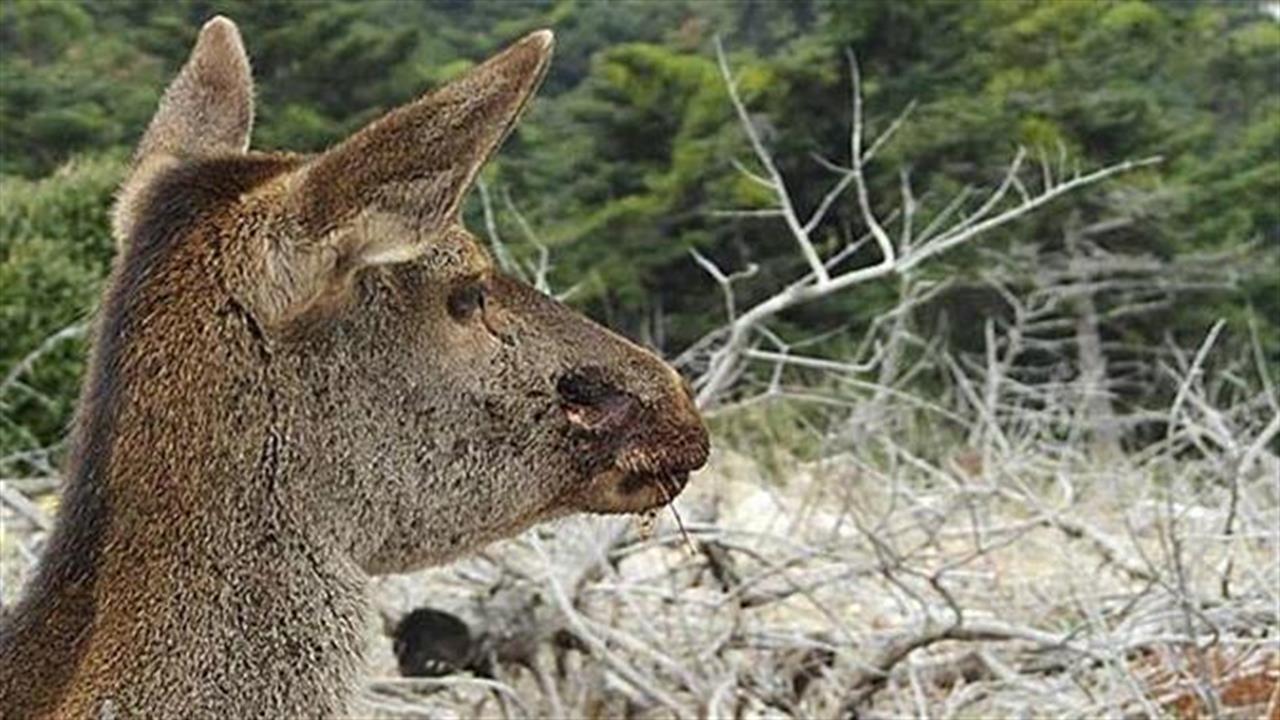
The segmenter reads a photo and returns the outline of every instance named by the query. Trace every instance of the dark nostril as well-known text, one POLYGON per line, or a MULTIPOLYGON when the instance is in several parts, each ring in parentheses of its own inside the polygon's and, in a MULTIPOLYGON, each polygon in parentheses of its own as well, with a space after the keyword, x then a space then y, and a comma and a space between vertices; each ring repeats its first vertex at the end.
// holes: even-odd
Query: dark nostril
POLYGON ((636 406, 634 398, 606 379, 603 373, 592 367, 565 374, 557 380, 556 388, 561 400, 561 407, 571 424, 581 429, 594 433, 613 433, 625 427, 633 416, 636 406))
POLYGON ((622 394, 615 386, 608 382, 596 372, 571 372, 564 375, 557 381, 556 388, 558 393, 566 403, 586 407, 595 407, 606 403, 622 394))

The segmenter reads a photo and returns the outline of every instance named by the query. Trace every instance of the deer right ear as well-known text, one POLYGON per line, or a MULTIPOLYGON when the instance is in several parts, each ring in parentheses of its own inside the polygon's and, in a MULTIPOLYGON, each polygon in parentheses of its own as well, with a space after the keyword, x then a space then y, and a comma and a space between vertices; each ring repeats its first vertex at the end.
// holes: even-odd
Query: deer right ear
POLYGON ((310 162, 300 172, 290 191, 289 205, 307 240, 330 248, 350 266, 398 262, 413 258, 457 217, 463 197, 487 159, 509 133, 546 71, 554 42, 551 31, 535 31, 447 85, 390 112, 310 162), (351 230, 370 218, 383 218, 410 231, 366 238, 351 230))
POLYGON ((304 311, 326 289, 362 267, 411 261, 423 255, 456 224, 462 200, 486 160, 509 133, 546 72, 553 44, 552 32, 543 30, 531 33, 448 84, 382 116, 337 145, 305 163, 274 186, 282 193, 278 206, 282 240, 269 242, 257 305, 265 323, 282 323, 304 311))
POLYGON ((203 26, 188 61, 166 90, 155 115, 138 145, 129 174, 121 188, 114 215, 116 240, 122 244, 132 231, 138 199, 160 169, 183 159, 242 153, 248 148, 253 118, 253 86, 248 58, 236 25, 226 17, 216 16, 203 26))

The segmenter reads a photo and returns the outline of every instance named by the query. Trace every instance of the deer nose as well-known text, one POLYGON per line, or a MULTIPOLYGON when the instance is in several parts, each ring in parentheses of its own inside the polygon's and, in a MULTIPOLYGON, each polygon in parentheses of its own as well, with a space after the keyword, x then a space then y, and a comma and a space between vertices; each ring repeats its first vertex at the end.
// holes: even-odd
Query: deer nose
POLYGON ((556 384, 561 406, 571 424, 594 434, 612 434, 621 430, 633 418, 638 404, 633 396, 624 392, 599 373, 588 369, 570 372, 560 377, 556 384))

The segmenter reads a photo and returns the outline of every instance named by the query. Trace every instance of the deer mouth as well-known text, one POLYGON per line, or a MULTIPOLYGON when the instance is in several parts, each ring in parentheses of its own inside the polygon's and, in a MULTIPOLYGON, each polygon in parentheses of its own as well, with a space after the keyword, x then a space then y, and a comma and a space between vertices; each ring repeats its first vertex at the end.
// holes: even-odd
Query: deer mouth
POLYGON ((664 473, 632 472, 619 468, 612 468, 592 478, 584 497, 583 507, 585 511, 600 514, 642 513, 668 505, 682 492, 689 480, 689 472, 664 473))
POLYGON ((668 505, 685 489, 691 473, 706 465, 710 449, 709 436, 687 389, 678 385, 672 399, 656 405, 647 405, 634 396, 622 391, 610 390, 607 384, 582 371, 559 380, 556 390, 564 400, 561 407, 585 483, 575 491, 577 509, 600 514, 643 513, 668 505))

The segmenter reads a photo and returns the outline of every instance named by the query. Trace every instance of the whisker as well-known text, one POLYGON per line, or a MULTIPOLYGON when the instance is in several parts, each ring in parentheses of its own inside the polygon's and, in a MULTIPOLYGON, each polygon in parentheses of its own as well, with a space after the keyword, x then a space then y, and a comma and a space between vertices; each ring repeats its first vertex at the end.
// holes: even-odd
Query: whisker
POLYGON ((665 483, 668 478, 659 478, 657 485, 663 497, 665 505, 670 509, 676 524, 680 532, 686 548, 691 558, 697 556, 697 551, 685 527, 679 514, 674 505, 673 498, 665 487, 665 483))

